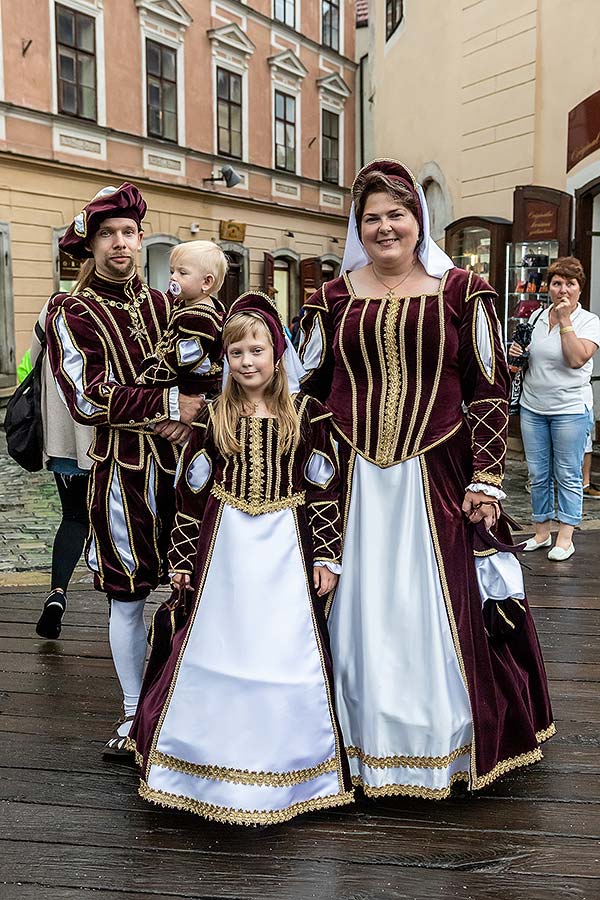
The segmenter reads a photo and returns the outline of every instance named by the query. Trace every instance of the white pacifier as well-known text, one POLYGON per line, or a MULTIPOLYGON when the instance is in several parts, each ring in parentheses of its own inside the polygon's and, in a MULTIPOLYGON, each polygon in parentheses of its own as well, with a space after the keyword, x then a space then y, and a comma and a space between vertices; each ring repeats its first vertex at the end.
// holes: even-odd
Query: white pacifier
POLYGON ((170 279, 168 287, 169 292, 175 297, 179 296, 181 292, 181 285, 177 282, 170 279))

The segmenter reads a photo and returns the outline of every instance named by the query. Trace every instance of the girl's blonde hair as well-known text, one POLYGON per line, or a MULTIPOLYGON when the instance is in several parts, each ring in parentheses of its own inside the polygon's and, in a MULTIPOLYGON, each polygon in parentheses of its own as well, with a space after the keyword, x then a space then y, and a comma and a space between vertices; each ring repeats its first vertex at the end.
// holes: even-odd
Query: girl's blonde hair
POLYGON ((182 262, 186 256, 196 261, 204 274, 213 274, 215 281, 212 292, 216 294, 221 289, 227 272, 228 264, 227 259, 222 249, 212 241, 197 240, 185 242, 175 245, 170 254, 170 262, 172 266, 182 262))
MULTIPOLYGON (((283 357, 276 363, 273 377, 265 392, 265 400, 270 411, 277 420, 279 435, 279 446, 282 453, 288 452, 297 445, 300 438, 300 421, 289 389, 283 357)), ((237 427, 240 419, 244 414, 246 400, 242 388, 232 376, 230 371, 222 393, 214 405, 214 437, 217 448, 223 455, 234 455, 241 452, 241 445, 237 435, 237 427)), ((239 341, 249 335, 256 338, 266 335, 272 347, 273 343, 269 329, 260 315, 250 312, 235 314, 225 325, 222 337, 225 353, 231 344, 239 341)))

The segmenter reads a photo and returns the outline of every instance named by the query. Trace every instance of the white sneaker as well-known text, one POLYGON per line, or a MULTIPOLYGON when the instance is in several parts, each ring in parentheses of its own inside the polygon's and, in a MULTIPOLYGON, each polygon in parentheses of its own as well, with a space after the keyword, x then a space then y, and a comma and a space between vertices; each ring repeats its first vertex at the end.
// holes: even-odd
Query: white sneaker
POLYGON ((573 543, 566 549, 558 546, 553 547, 549 552, 547 556, 549 560, 556 561, 563 561, 568 559, 574 554, 575 550, 573 543))
POLYGON ((540 542, 536 541, 535 537, 528 539, 525 543, 523 550, 525 552, 534 551, 543 548, 552 546, 552 539, 550 534, 544 541, 540 542))

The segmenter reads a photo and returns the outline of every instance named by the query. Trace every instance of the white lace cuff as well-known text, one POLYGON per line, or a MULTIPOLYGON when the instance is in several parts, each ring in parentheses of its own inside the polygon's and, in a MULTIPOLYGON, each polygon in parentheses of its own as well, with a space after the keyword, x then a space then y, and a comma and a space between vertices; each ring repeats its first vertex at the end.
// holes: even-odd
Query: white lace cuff
POLYGON ((179 391, 178 387, 174 386, 169 388, 169 417, 171 420, 180 421, 179 396, 179 391))
POLYGON ((498 500, 502 500, 506 499, 506 493, 499 488, 487 484, 479 483, 472 483, 467 486, 466 490, 474 492, 481 492, 498 500))
POLYGON ((319 560, 314 560, 314 567, 323 567, 327 568, 331 572, 339 576, 342 570, 341 564, 335 563, 331 561, 319 560))

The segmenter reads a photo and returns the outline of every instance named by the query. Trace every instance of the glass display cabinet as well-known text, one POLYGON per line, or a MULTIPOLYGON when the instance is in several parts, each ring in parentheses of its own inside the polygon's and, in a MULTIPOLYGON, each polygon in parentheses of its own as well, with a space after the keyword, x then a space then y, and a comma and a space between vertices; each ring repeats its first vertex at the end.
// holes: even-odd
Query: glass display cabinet
POLYGON ((506 304, 505 335, 509 341, 517 324, 528 320, 532 313, 542 306, 546 307, 548 300, 548 283, 547 272, 549 265, 559 257, 559 240, 510 243, 507 247, 506 272, 506 304))
POLYGON ((503 291, 505 283, 506 245, 511 239, 511 224, 508 220, 497 217, 478 217, 470 216, 459 219, 447 226, 445 233, 445 249, 456 265, 468 271, 472 271, 479 275, 495 288, 499 296, 497 313, 500 321, 505 321, 503 291))

